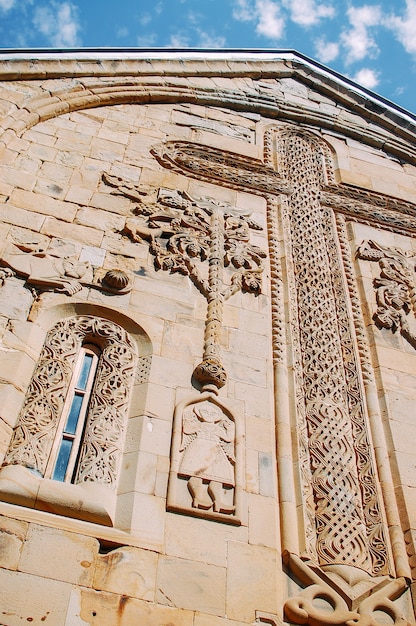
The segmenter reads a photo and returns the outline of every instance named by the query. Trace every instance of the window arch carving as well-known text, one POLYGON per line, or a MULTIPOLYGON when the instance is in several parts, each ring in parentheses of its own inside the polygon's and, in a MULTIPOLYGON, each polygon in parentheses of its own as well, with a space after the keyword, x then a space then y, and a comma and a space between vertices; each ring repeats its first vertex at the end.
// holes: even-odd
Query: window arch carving
POLYGON ((117 483, 128 413, 129 402, 137 360, 137 349, 127 332, 119 325, 107 319, 90 316, 76 316, 59 321, 48 333, 39 360, 32 378, 3 465, 20 465, 27 468, 40 477, 44 477, 58 429, 75 362, 83 344, 94 344, 100 349, 100 354, 94 386, 92 391, 76 468, 72 482, 78 484, 94 482, 114 489, 117 483))

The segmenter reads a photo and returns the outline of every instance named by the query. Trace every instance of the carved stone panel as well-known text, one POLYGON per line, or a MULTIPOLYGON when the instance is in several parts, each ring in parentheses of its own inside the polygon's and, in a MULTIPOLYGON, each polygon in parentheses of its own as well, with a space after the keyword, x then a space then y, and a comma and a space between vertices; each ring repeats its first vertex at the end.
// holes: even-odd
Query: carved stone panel
POLYGON ((186 512, 198 516, 210 517, 238 525, 241 485, 241 456, 242 452, 238 436, 240 427, 234 416, 220 401, 215 394, 206 392, 179 405, 175 412, 168 503, 168 509, 186 512))

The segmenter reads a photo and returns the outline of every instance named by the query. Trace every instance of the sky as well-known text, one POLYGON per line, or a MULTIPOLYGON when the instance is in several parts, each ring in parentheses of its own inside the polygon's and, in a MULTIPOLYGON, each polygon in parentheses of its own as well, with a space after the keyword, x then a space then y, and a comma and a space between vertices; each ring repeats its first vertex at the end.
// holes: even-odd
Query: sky
POLYGON ((264 49, 268 50, 287 49, 295 50, 353 80, 416 115, 416 0, 381 0, 367 3, 361 0, 0 0, 0 48, 151 47, 264 49))

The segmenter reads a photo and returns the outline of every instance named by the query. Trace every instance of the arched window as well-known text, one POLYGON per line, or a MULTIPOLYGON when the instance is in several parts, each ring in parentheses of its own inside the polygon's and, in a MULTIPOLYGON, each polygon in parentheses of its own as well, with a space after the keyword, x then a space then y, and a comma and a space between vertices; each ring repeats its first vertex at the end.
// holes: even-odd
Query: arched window
POLYGON ((81 348, 77 357, 62 414, 44 476, 58 481, 72 483, 76 475, 77 471, 80 450, 88 414, 88 410, 95 380, 100 353, 99 349, 91 344, 85 344, 81 348))
MULTIPOLYGON (((26 480, 41 480, 37 488, 37 501, 29 505, 46 509, 41 499, 42 492, 48 491, 49 503, 52 497, 59 501, 59 483, 67 483, 76 502, 84 501, 84 491, 94 492, 96 499, 102 498, 103 492, 115 494, 119 474, 130 399, 137 362, 137 346, 121 326, 104 318, 89 316, 75 316, 58 322, 48 333, 26 395, 0 474, 0 492, 5 500, 17 502, 8 486, 2 487, 1 480, 6 475, 9 485, 13 482, 10 476, 15 466, 31 471, 26 480), (83 488, 77 496, 76 488, 83 488)), ((72 504, 64 514, 85 518, 89 517, 71 509, 72 504)), ((25 498, 19 497, 19 503, 24 503, 25 498)))

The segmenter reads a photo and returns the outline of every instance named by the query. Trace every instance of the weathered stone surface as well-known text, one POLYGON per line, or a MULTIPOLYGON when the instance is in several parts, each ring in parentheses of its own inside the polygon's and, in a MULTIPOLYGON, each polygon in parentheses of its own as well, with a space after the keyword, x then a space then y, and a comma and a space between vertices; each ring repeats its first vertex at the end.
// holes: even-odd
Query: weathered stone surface
POLYGON ((100 555, 97 559, 93 582, 94 589, 100 590, 150 601, 154 600, 156 577, 158 555, 153 552, 136 548, 126 547, 114 550, 105 555, 100 555))
POLYGON ((95 539, 82 536, 41 526, 31 525, 27 535, 19 565, 20 571, 49 579, 77 584, 85 586, 91 586, 98 543, 95 539), (50 550, 51 545, 58 545, 60 550, 50 550))
POLYGON ((206 613, 223 616, 225 615, 225 603, 226 569, 220 567, 199 562, 165 557, 161 557, 159 562, 158 587, 156 599, 159 603, 179 608, 196 610, 206 613))

